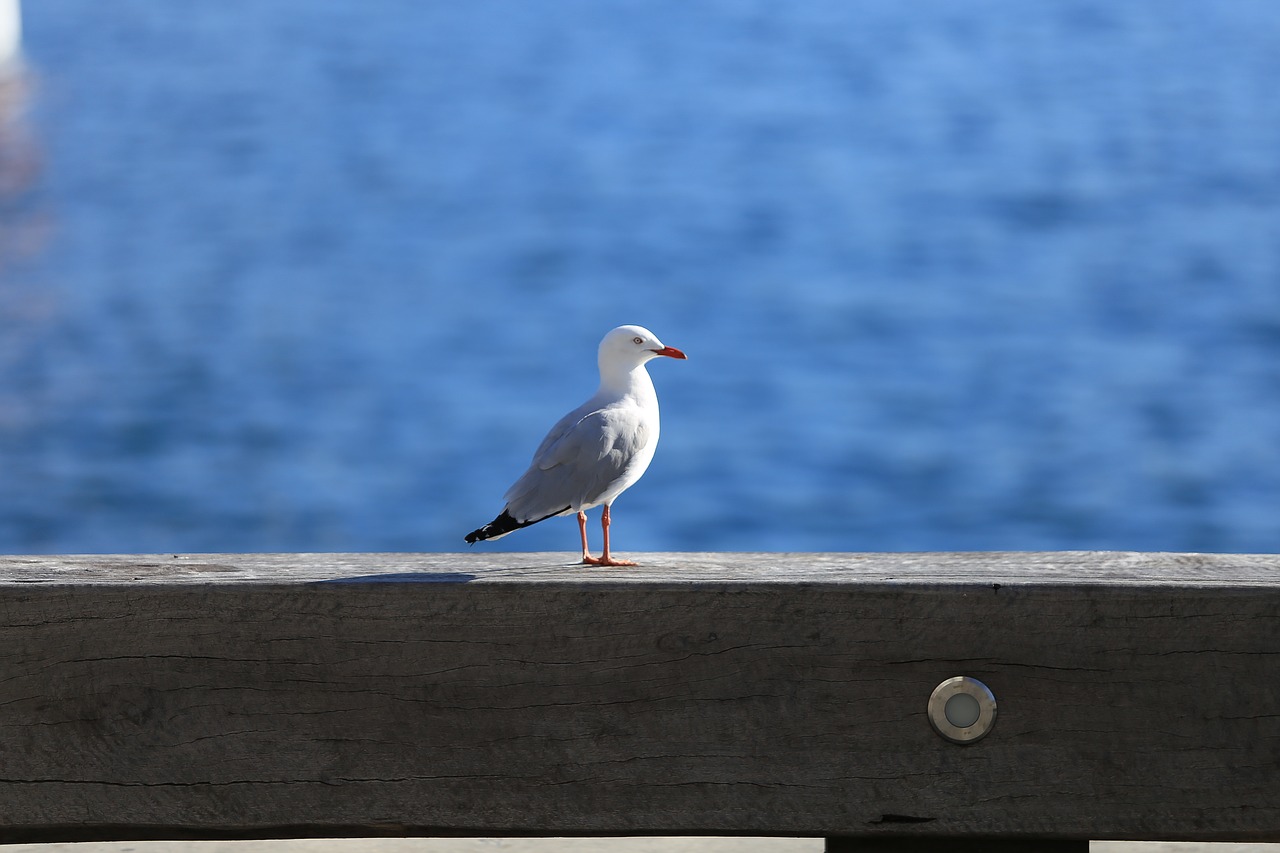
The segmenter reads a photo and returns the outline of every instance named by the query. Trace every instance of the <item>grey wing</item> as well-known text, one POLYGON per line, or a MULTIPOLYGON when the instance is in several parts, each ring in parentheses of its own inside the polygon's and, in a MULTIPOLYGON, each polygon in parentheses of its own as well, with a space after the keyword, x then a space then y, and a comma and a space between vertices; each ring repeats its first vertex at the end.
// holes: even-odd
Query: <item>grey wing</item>
POLYGON ((529 469, 507 492, 508 511, 518 520, 540 518, 569 511, 594 503, 624 474, 639 450, 647 445, 650 429, 643 420, 630 421, 608 410, 599 410, 586 415, 553 442, 550 435, 529 469))
POLYGON ((589 401, 563 416, 548 432, 533 454, 531 465, 535 467, 540 465, 547 455, 550 448, 554 446, 571 430, 581 422, 584 417, 599 410, 589 401))
POLYGON ((568 504, 556 503, 557 497, 544 488, 545 480, 540 474, 542 463, 546 459, 549 449, 553 447, 588 414, 595 409, 589 402, 563 416, 548 432, 535 451, 529 469, 503 494, 507 511, 519 521, 532 521, 565 512, 568 504))

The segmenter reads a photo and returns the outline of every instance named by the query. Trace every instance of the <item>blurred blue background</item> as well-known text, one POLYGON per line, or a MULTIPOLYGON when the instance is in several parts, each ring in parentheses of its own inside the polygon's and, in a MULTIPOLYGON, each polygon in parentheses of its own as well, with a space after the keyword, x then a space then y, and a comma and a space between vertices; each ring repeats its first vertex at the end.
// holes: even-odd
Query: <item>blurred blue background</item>
MULTIPOLYGON (((614 506, 615 550, 941 550, 1008 549, 1280 551, 1280 6, 1272 0, 973 0, 548 2, 334 2, 29 0, 24 6, 24 76, 5 83, 0 138, 0 552, 463 550, 462 535, 492 518, 548 426, 595 390, 595 344, 614 324, 643 323, 691 358, 650 365, 663 405, 663 439, 650 473, 614 506)), ((573 550, 577 535, 572 519, 556 519, 475 550, 573 550)))

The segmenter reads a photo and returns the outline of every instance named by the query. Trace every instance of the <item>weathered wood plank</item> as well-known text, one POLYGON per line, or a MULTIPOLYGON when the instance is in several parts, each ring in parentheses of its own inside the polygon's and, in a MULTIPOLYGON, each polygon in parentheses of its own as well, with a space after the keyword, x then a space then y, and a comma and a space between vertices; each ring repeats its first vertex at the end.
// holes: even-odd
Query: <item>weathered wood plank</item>
POLYGON ((646 555, 641 569, 584 569, 561 555, 260 555, 0 558, 0 840, 99 838, 387 834, 762 834, 891 837, 1280 839, 1280 558, 1272 556, 1081 554, 742 555, 646 555), (925 720, 927 696, 940 680, 963 673, 985 681, 999 700, 999 721, 988 738, 966 747, 942 741, 925 720))
POLYGON ((571 553, 362 554, 243 554, 0 556, 0 583, 128 584, 341 581, 520 583, 555 582, 563 583, 686 584, 726 582, 759 583, 914 583, 991 585, 1066 584, 1280 587, 1280 555, 1262 555, 1114 552, 903 553, 648 553, 640 556, 643 566, 618 568, 582 567, 571 553))
POLYGON ((976 838, 955 838, 933 839, 914 837, 905 838, 873 837, 827 839, 823 853, 1088 853, 1090 842, 1086 840, 1065 840, 976 838))

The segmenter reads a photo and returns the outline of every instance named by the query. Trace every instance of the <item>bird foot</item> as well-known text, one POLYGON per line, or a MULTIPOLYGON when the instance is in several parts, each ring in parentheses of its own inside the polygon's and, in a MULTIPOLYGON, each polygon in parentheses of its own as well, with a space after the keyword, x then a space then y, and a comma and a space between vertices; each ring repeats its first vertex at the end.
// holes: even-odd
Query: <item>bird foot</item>
POLYGON ((610 557, 594 557, 586 554, 581 562, 585 565, 612 567, 638 566, 637 562, 626 560, 622 560, 610 557))

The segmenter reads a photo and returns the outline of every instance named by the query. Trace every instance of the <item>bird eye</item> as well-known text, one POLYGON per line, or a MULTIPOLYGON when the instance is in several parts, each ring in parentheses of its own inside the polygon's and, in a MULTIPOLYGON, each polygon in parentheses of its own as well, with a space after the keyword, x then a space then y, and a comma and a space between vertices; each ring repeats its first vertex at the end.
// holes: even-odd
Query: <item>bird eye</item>
POLYGON ((633 343, 637 344, 642 344, 645 340, 641 337, 638 336, 633 338, 633 343))

